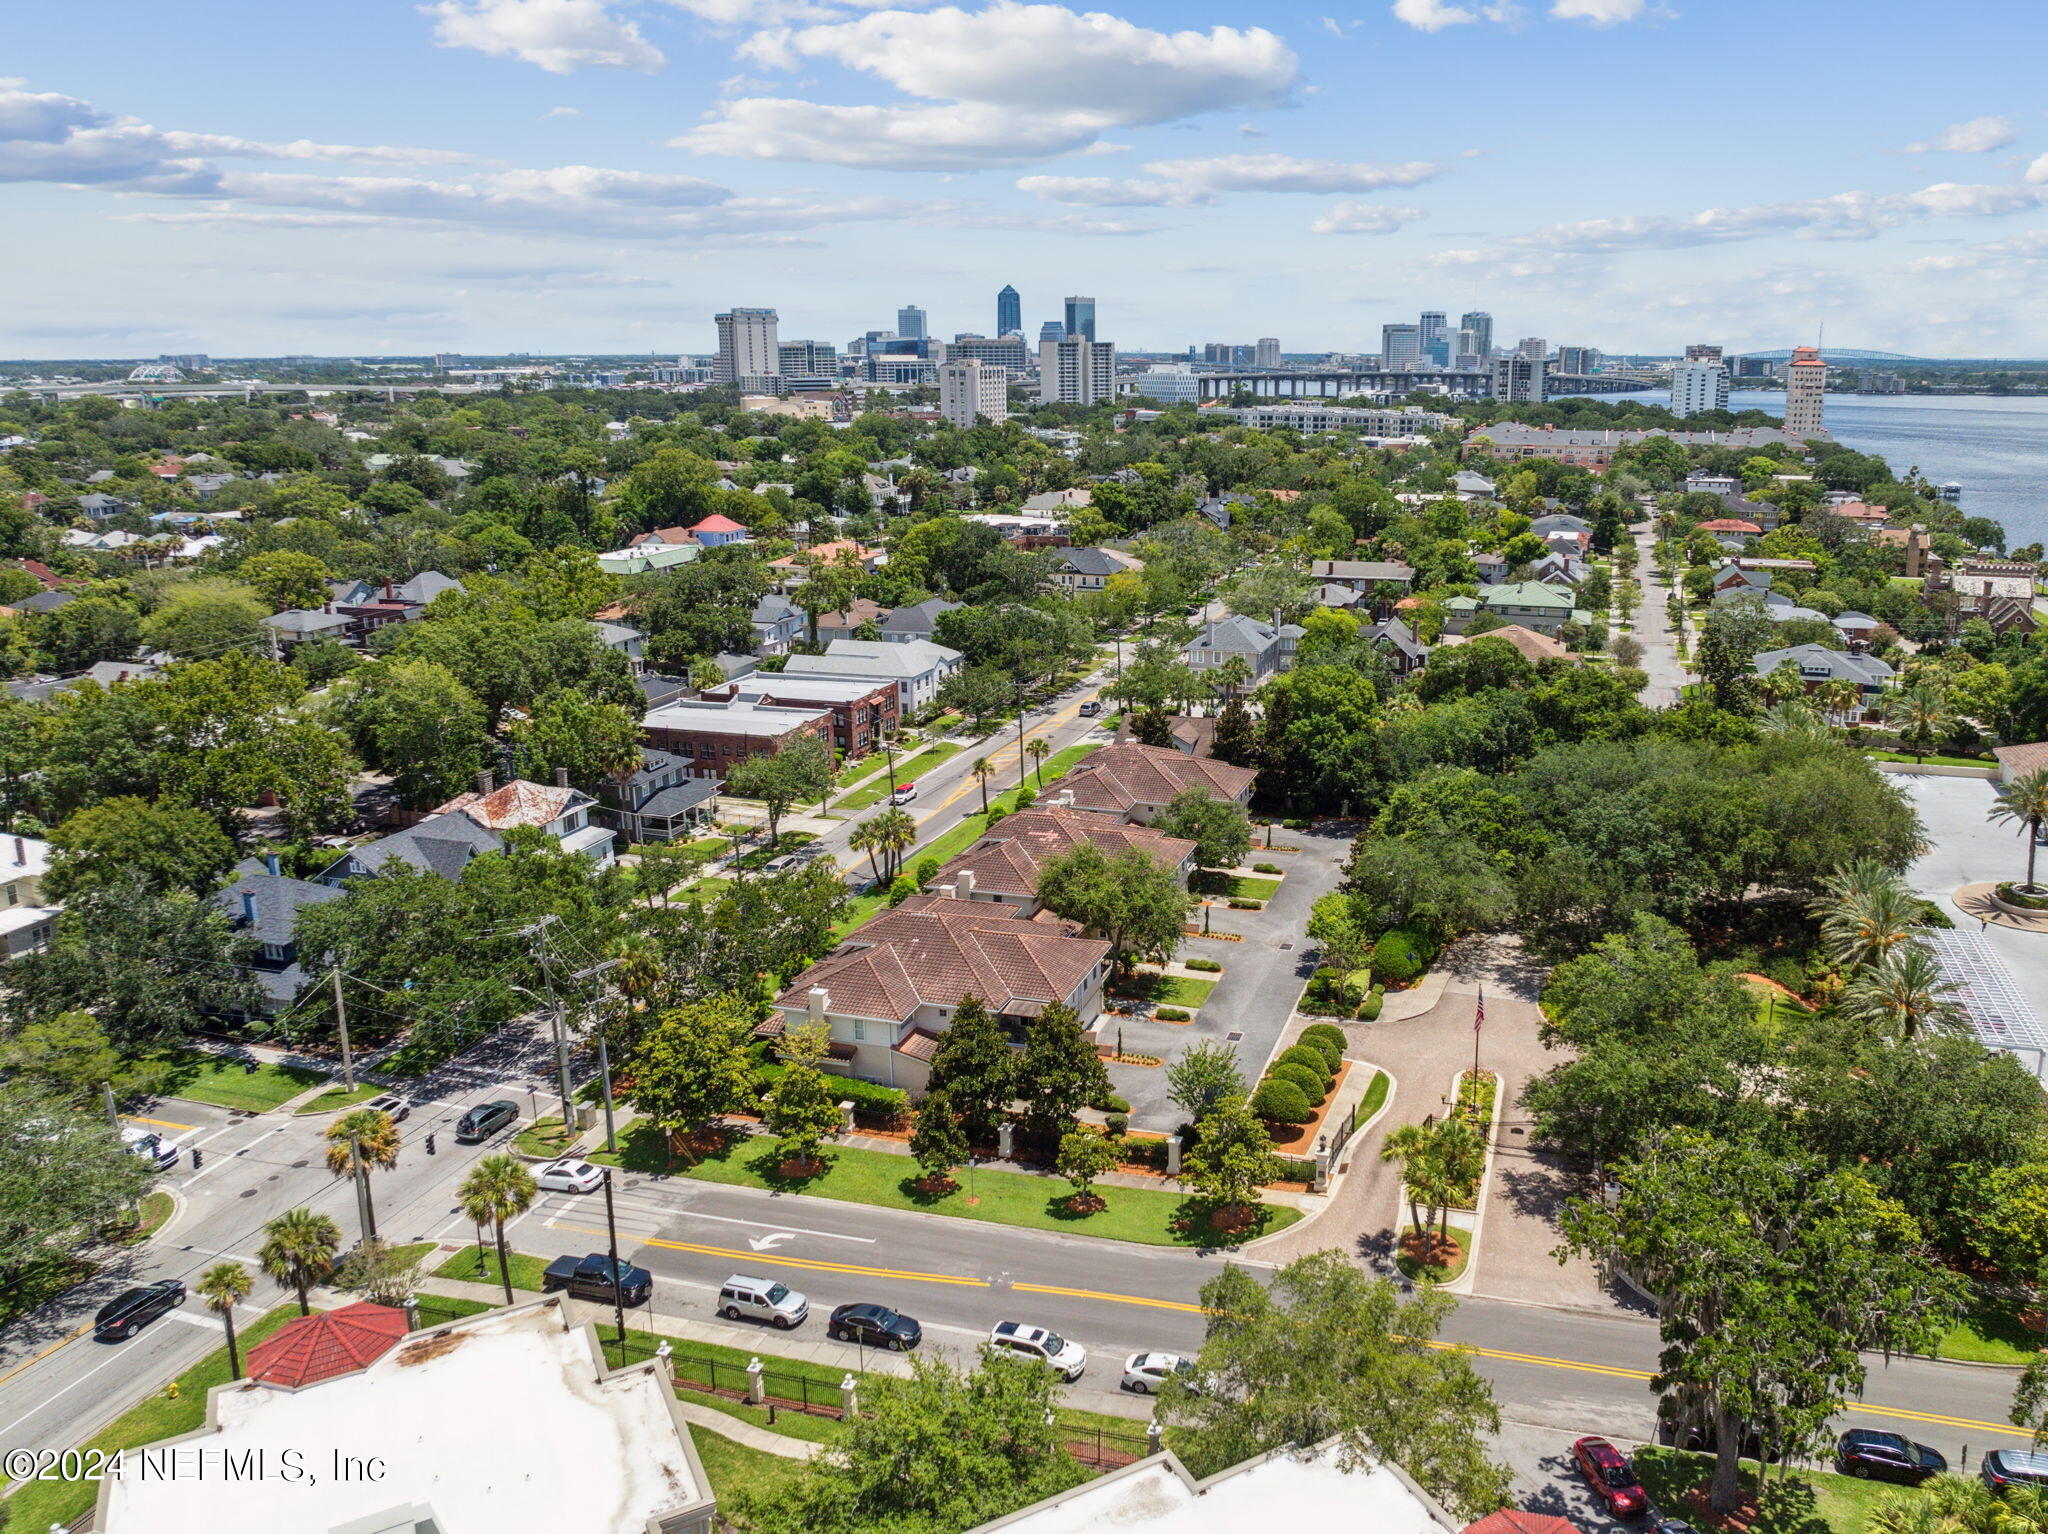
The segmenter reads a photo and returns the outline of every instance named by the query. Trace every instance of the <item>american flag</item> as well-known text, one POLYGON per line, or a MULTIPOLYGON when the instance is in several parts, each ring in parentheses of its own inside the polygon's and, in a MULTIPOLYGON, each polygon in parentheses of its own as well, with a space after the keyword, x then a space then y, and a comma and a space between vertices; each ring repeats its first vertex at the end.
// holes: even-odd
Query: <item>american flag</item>
POLYGON ((1484 996, 1482 986, 1479 991, 1475 1014, 1474 1030, 1477 1034, 1481 1029, 1484 1019, 1484 996))

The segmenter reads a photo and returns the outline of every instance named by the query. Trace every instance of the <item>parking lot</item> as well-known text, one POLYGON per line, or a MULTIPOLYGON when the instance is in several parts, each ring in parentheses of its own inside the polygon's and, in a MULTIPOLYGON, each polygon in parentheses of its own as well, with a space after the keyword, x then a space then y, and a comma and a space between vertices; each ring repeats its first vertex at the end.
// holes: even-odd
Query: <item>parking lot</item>
MULTIPOLYGON (((1896 780, 1922 816, 1928 848, 1907 872, 1914 890, 1941 903, 1950 914, 1964 920, 1947 897, 1963 885, 2024 877, 2026 862, 2025 832, 2011 825, 1991 822, 1986 815, 1996 799, 1995 784, 1981 779, 1902 775, 1896 780)), ((2048 935, 1990 925, 1981 934, 2029 995, 2048 994, 2048 935)), ((2040 850, 2038 872, 2048 878, 2048 848, 2040 850)))

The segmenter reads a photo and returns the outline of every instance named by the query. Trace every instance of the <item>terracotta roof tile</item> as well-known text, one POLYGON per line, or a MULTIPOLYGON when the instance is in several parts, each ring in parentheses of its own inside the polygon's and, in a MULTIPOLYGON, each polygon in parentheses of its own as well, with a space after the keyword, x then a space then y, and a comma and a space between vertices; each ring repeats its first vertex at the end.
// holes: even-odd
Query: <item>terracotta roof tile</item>
POLYGON ((983 901, 942 902, 952 909, 887 910, 848 936, 838 950, 803 973, 776 999, 779 1006, 804 1007, 813 986, 825 989, 833 1012, 902 1021, 922 1005, 955 1006, 968 995, 979 996, 999 1012, 1016 1012, 1028 1005, 1066 999, 1109 954, 1109 943, 1069 935, 1065 929, 1032 923, 983 901))
POLYGON ((438 807, 433 813, 439 815, 458 810, 486 829, 500 830, 516 826, 543 827, 560 817, 569 807, 578 792, 572 788, 540 785, 516 778, 483 797, 472 791, 459 795, 438 807))
POLYGON ((1083 843, 1091 843, 1111 857, 1136 849, 1166 868, 1176 868, 1195 852, 1195 843, 1141 827, 1109 821, 1102 815, 1086 811, 1034 808, 1010 816, 997 823, 963 854, 946 864, 930 882, 936 886, 953 882, 963 870, 973 874, 975 891, 1021 896, 1035 894, 1040 870, 1047 861, 1070 852, 1083 843))
POLYGON ((360 1301, 332 1311, 291 1320, 268 1339, 249 1350, 246 1359, 248 1377, 294 1389, 364 1369, 403 1338, 409 1330, 404 1311, 360 1301))
POLYGON ((1044 791, 1043 800, 1057 800, 1062 791, 1072 791, 1074 808, 1125 813, 1137 806, 1169 803, 1177 794, 1191 788, 1202 788, 1221 799, 1236 801, 1248 792, 1256 778, 1255 771, 1208 758, 1190 757, 1174 749, 1131 744, 1113 744, 1084 759, 1044 791))

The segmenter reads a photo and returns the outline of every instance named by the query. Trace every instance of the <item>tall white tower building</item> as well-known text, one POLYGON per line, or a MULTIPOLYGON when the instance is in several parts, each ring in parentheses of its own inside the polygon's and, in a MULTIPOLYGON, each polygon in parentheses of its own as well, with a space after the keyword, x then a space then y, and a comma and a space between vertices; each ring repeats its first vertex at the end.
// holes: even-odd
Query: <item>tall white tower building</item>
POLYGON ((1785 389, 1786 395, 1784 431, 1801 440, 1827 435, 1823 422, 1827 367, 1816 347, 1796 347, 1785 371, 1785 389))
POLYGON ((1006 369, 970 358, 945 362, 939 366, 940 412, 947 422, 963 430, 975 426, 978 417, 986 417, 992 424, 1007 420, 1007 397, 1008 373, 1006 369))
POLYGON ((713 381, 723 383, 739 382, 753 378, 771 378, 781 376, 777 311, 772 308, 735 308, 715 316, 718 346, 713 368, 713 381))
POLYGON ((1729 397, 1729 378, 1724 364, 1718 360, 1682 361, 1674 365, 1669 407, 1676 416, 1686 417, 1710 410, 1726 410, 1729 397))
POLYGON ((1090 404, 1115 397, 1116 352, 1114 343, 1093 341, 1082 335, 1071 334, 1061 339, 1040 341, 1039 354, 1041 403, 1090 404))

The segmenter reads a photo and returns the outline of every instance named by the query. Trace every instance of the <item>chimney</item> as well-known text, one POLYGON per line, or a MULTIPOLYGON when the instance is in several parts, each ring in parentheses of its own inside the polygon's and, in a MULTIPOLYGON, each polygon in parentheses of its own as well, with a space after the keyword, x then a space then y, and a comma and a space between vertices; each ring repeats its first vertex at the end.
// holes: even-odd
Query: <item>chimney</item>
POLYGON ((1074 793, 1071 788, 1061 790, 1056 802, 1056 807, 1070 809, 1074 807, 1074 793))
POLYGON ((556 786, 562 788, 569 788, 569 772, 567 768, 559 766, 554 769, 554 781, 556 786))
POLYGON ((252 926, 256 919, 254 892, 245 889, 241 893, 243 921, 252 926))
POLYGON ((974 873, 969 869, 961 869, 956 876, 955 887, 956 899, 972 899, 974 891, 974 873))
POLYGON ((264 854, 264 860, 267 872, 272 876, 278 876, 280 872, 280 860, 278 854, 273 852, 264 854))
POLYGON ((494 783, 493 774, 489 768, 479 770, 476 777, 476 788, 479 795, 486 797, 494 791, 494 783))
POLYGON ((392 582, 387 579, 384 583, 383 589, 385 601, 391 601, 395 600, 395 590, 392 582))
POLYGON ((812 1022, 821 1022, 825 1020, 829 1005, 829 993, 823 986, 812 986, 807 993, 808 1017, 812 1022))

